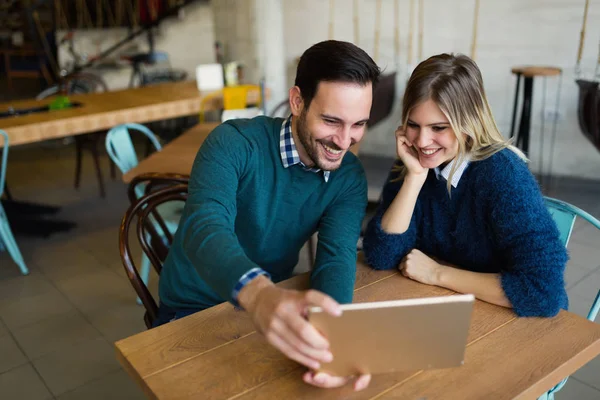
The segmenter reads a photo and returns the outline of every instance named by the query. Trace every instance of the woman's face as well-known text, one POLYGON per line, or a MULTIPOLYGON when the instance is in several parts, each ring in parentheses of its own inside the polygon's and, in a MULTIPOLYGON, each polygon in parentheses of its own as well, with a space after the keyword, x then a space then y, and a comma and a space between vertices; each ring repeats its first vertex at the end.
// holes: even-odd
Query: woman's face
POLYGON ((417 152, 420 163, 424 168, 435 168, 447 163, 456 157, 458 153, 458 141, 454 132, 447 118, 434 101, 430 99, 415 107, 409 114, 406 132, 406 136, 417 152))

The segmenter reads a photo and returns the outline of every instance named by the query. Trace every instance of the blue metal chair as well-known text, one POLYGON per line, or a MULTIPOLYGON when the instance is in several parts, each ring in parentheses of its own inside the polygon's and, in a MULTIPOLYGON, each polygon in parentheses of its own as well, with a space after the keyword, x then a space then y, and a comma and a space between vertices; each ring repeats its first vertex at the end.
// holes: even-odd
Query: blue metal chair
MULTIPOLYGON (((6 214, 0 201, 0 252, 6 248, 14 261, 19 267, 23 275, 28 275, 29 271, 26 265, 10 228, 6 214)), ((0 136, 4 137, 3 143, 2 156, 0 167, 0 197, 5 189, 4 188, 9 146, 9 141, 8 134, 0 129, 0 136)))
MULTIPOLYGON (((130 134, 130 130, 141 132, 150 140, 156 151, 160 151, 162 148, 157 138, 151 130, 141 124, 133 123, 128 123, 113 127, 107 134, 105 143, 107 152, 112 161, 116 164, 123 174, 138 165, 138 158, 130 134)), ((177 229, 181 206, 175 202, 171 202, 171 205, 167 203, 157 207, 157 211, 163 219, 169 231, 172 233, 177 229)), ((142 256, 140 272, 144 284, 148 284, 150 268, 150 261, 144 253, 142 256)), ((135 188, 135 194, 138 199, 145 195, 144 186, 138 184, 135 188)))
MULTIPOLYGON (((560 238, 564 245, 567 246, 572 232, 575 221, 578 216, 582 218, 600 230, 600 221, 588 213, 570 204, 553 198, 545 197, 545 203, 557 226, 560 234, 560 238)), ((537 399, 539 400, 554 400, 554 394, 560 390, 566 384, 568 377, 537 399)), ((600 290, 599 290, 586 319, 594 321, 600 310, 600 290)))

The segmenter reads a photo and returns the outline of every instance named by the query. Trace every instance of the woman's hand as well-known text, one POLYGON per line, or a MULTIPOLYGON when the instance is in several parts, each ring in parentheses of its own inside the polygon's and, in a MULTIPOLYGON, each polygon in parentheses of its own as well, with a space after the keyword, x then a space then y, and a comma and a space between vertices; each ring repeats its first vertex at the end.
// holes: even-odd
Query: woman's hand
POLYGON ((395 133, 396 137, 397 151, 397 155, 402 161, 407 170, 408 175, 420 176, 428 174, 428 169, 423 167, 420 163, 417 150, 416 149, 406 136, 406 132, 402 127, 398 127, 395 133))
POLYGON ((398 267, 400 271, 404 276, 419 282, 430 285, 439 285, 440 281, 440 274, 444 266, 440 264, 433 259, 416 249, 413 249, 407 254, 398 267))
MULTIPOLYGON (((303 376, 304 382, 322 388, 336 388, 344 385, 354 377, 341 377, 333 376, 323 372, 316 373, 312 371, 307 371, 303 376)), ((367 388, 371 379, 371 374, 362 374, 356 380, 353 386, 355 391, 359 391, 367 388)))

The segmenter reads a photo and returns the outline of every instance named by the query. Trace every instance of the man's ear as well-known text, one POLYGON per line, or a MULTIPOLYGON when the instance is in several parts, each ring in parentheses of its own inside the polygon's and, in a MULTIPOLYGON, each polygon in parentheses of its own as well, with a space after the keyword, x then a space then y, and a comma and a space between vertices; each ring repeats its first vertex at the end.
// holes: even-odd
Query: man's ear
POLYGON ((301 94, 299 86, 295 86, 289 89, 289 98, 290 108, 292 115, 296 117, 300 115, 302 111, 304 106, 304 102, 301 94))

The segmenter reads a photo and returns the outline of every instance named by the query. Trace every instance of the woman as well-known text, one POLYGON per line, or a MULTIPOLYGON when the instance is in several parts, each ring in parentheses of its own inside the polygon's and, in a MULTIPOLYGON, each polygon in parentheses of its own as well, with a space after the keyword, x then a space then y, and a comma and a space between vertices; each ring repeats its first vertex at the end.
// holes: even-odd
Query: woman
POLYGON ((408 82, 403 101, 403 125, 395 132, 398 158, 383 189, 382 202, 377 213, 369 223, 363 242, 364 252, 368 263, 375 269, 399 268, 403 275, 425 284, 441 286, 462 293, 471 293, 481 300, 511 308, 520 316, 553 316, 568 305, 563 274, 568 257, 555 224, 545 205, 537 183, 527 167, 525 156, 502 137, 496 125, 484 92, 482 77, 477 65, 468 57, 443 54, 429 58, 417 66, 408 82))

